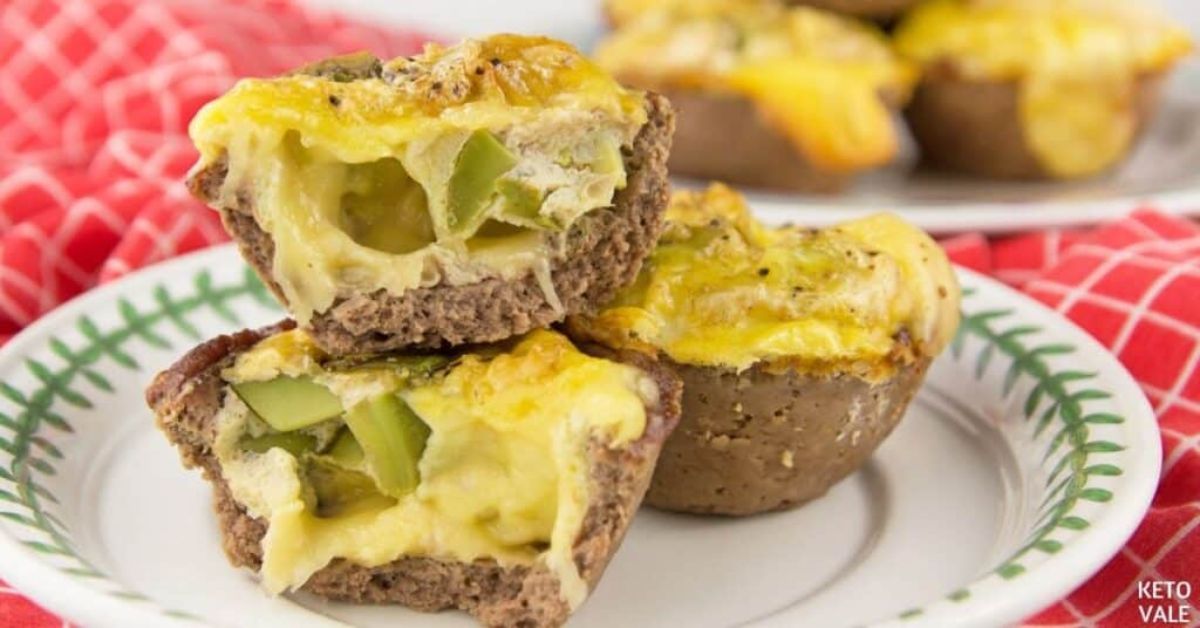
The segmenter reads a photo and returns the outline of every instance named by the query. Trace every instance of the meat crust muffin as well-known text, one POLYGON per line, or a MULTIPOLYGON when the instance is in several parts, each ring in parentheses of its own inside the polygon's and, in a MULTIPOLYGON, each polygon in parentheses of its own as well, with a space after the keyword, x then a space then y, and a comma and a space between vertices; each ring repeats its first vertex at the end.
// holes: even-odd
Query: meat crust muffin
POLYGON ((667 195, 666 162, 673 126, 672 109, 663 97, 626 89, 568 45, 544 38, 498 35, 445 48, 431 44, 422 55, 384 62, 364 54, 328 60, 277 78, 244 80, 198 113, 189 130, 202 156, 188 180, 192 193, 218 210, 244 256, 316 342, 331 353, 346 354, 414 347, 434 348, 499 340, 541 327, 604 302, 633 278, 658 235, 667 195))
POLYGON ((507 344, 451 353, 333 357, 320 350, 308 334, 287 324, 219 337, 202 344, 156 378, 146 393, 159 425, 187 466, 199 468, 211 485, 225 551, 233 565, 253 570, 272 594, 297 588, 332 600, 401 604, 426 612, 458 607, 490 626, 560 626, 595 587, 641 502, 663 442, 678 420, 680 385, 671 372, 641 355, 593 349, 597 357, 580 352, 562 335, 541 330, 507 344))
POLYGON ((669 164, 672 173, 762 187, 807 192, 834 192, 846 186, 856 173, 889 163, 897 154, 899 141, 893 111, 906 101, 915 75, 910 67, 895 56, 883 34, 875 27, 816 9, 740 0, 709 0, 704 2, 667 5, 646 13, 608 36, 597 48, 596 60, 626 84, 662 92, 678 110, 678 127, 669 164))
POLYGON ((669 208, 665 235, 636 281, 597 315, 568 318, 567 330, 576 338, 651 355, 677 372, 684 383, 683 418, 665 447, 646 500, 652 506, 683 512, 744 515, 792 507, 813 499, 860 466, 897 424, 921 383, 931 360, 943 350, 958 326, 959 289, 946 255, 928 236, 892 215, 875 215, 822 230, 765 227, 752 219, 743 200, 727 187, 713 186, 706 192, 677 192, 669 208))
POLYGON ((1127 0, 929 0, 907 15, 895 32, 896 51, 922 66, 922 79, 905 114, 925 160, 936 167, 967 174, 1000 179, 1073 179, 1097 175, 1118 165, 1130 152, 1157 109, 1162 81, 1177 61, 1192 49, 1186 32, 1127 0))

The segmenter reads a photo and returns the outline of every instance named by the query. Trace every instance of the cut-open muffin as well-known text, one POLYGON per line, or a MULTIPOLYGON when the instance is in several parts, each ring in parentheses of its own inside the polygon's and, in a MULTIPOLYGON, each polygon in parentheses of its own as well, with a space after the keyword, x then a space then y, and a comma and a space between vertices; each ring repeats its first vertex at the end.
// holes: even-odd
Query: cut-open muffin
POLYGON ((790 507, 817 497, 864 462, 899 421, 932 360, 946 345, 958 327, 958 284, 943 251, 926 234, 891 215, 876 215, 822 230, 765 227, 752 219, 742 198, 724 186, 713 186, 706 192, 677 192, 668 211, 665 235, 635 282, 596 316, 569 317, 566 329, 576 338, 652 355, 678 372, 684 384, 683 418, 664 449, 646 503, 671 510, 738 515, 790 507))
POLYGON ((540 327, 603 302, 632 279, 658 235, 667 195, 666 162, 673 126, 672 110, 663 97, 627 90, 568 45, 544 38, 498 35, 445 48, 431 44, 422 55, 383 62, 367 55, 331 59, 282 77, 244 80, 198 113, 189 130, 202 155, 188 182, 194 194, 221 212, 226 226, 251 264, 324 349, 339 354, 413 347, 433 348, 499 340, 540 327))
POLYGON ((883 34, 876 27, 818 9, 742 0, 706 0, 694 3, 669 3, 647 11, 610 34, 597 48, 596 61, 627 84, 661 92, 670 98, 678 113, 678 127, 669 163, 671 173, 748 185, 809 192, 834 192, 844 187, 857 173, 889 163, 898 154, 899 134, 892 111, 905 103, 916 74, 896 56, 883 34))
POLYGON ((335 600, 403 604, 425 612, 459 607, 490 626, 559 626, 594 588, 642 499, 663 442, 678 420, 680 386, 674 374, 642 356, 597 348, 585 354, 558 333, 540 330, 505 344, 449 354, 396 354, 350 357, 331 357, 289 322, 276 327, 219 337, 201 345, 155 379, 146 394, 161 429, 179 450, 186 467, 199 467, 212 484, 225 550, 233 564, 257 571, 265 588, 274 593, 297 588, 335 600))
POLYGON ((926 162, 942 169, 986 177, 1010 179, 1072 179, 1096 175, 1114 167, 1129 154, 1156 111, 1163 79, 1192 46, 1188 34, 1132 0, 931 0, 921 4, 902 21, 895 32, 896 50, 923 67, 922 79, 905 114, 926 162))

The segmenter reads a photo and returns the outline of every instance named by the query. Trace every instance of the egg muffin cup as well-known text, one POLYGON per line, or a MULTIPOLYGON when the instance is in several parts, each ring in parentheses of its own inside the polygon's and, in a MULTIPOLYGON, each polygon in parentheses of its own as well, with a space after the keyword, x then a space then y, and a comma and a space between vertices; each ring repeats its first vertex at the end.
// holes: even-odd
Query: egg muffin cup
POLYGON ((903 19, 895 34, 897 51, 922 67, 922 77, 904 113, 925 162, 942 170, 993 179, 1064 180, 1098 176, 1118 166, 1131 153, 1160 106, 1162 87, 1174 64, 1191 49, 1191 44, 1185 32, 1127 1, 1088 2, 1079 0, 997 0, 972 4, 961 0, 928 0, 903 19))
MULTIPOLYGON (((976 81, 958 78, 953 70, 935 69, 926 73, 905 112, 905 117, 920 149, 923 161, 941 170, 993 179, 1034 180, 1054 180, 1062 177, 1049 169, 1030 146, 1025 136, 1020 109, 1020 86, 1014 83, 976 81)), ((1131 109, 1134 129, 1131 140, 1134 145, 1157 111, 1160 103, 1164 74, 1140 76, 1133 89, 1131 109)), ((1116 161, 1090 174, 1099 174, 1120 164, 1116 161)))
POLYGON ((544 38, 499 35, 446 48, 431 45, 423 55, 384 62, 365 54, 331 59, 273 79, 248 79, 203 109, 190 127, 202 157, 188 180, 193 194, 217 210, 244 257, 295 318, 329 353, 348 354, 498 341, 561 320, 566 314, 597 307, 632 279, 657 238, 668 193, 666 165, 673 128, 672 108, 662 96, 627 90, 568 45, 544 38))
POLYGON ((649 505, 673 511, 740 516, 795 507, 819 496, 861 466, 900 421, 932 361, 944 348, 957 328, 959 289, 945 254, 927 235, 892 216, 878 215, 845 223, 825 230, 769 229, 754 221, 740 196, 720 185, 705 192, 677 192, 668 211, 665 235, 635 283, 598 314, 569 317, 565 329, 575 340, 646 353, 677 373, 683 382, 682 421, 665 445, 645 501, 649 505))
POLYGON ((579 352, 561 335, 542 330, 513 343, 451 354, 414 354, 337 358, 324 353, 288 320, 277 326, 217 337, 197 347, 157 377, 146 393, 159 425, 187 467, 200 469, 213 488, 214 504, 226 554, 233 565, 252 569, 272 593, 296 588, 329 600, 369 603, 397 603, 422 611, 462 608, 487 626, 559 626, 595 587, 642 500, 662 444, 678 420, 680 385, 673 373, 641 355, 591 348, 595 357, 579 352), (520 425, 499 419, 516 406, 524 408, 520 425), (507 473, 493 468, 499 460, 515 465, 507 473), (464 385, 476 393, 465 397, 454 392, 464 385), (589 405, 606 393, 604 408, 589 405))
POLYGON ((836 193, 850 184, 859 173, 890 163, 898 154, 899 134, 894 114, 907 100, 916 73, 894 55, 882 33, 872 26, 817 9, 732 0, 713 0, 706 2, 669 4, 651 9, 609 35, 597 48, 596 61, 626 84, 663 93, 677 109, 677 128, 668 166, 672 174, 778 190, 814 193, 836 193))

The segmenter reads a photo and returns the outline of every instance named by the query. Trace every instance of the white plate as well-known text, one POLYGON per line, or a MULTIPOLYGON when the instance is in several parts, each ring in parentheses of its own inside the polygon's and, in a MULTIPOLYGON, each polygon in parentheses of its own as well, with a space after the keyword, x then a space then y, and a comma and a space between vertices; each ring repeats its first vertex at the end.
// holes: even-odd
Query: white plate
MULTIPOLYGON (((576 617, 576 626, 862 625, 867 623, 993 625, 1019 620, 1072 590, 1119 549, 1145 512, 1157 482, 1161 447, 1153 413, 1129 374, 1090 337, 1040 305, 991 281, 964 271, 966 318, 956 348, 938 361, 903 423, 867 466, 821 499, 799 510, 738 520, 681 516, 643 510, 598 589, 576 617)), ((354 607, 302 597, 271 599, 223 559, 207 487, 196 473, 183 470, 174 451, 155 429, 141 393, 152 376, 204 337, 277 320, 280 312, 229 245, 150 268, 80 298, 41 320, 0 350, 0 576, 56 613, 89 627, 158 625, 195 620, 222 626, 321 626, 335 619, 366 626, 470 625, 462 614, 421 615, 396 607, 354 607)))
MULTIPOLYGON (((1200 216, 1200 62, 1181 66, 1167 86, 1162 110, 1131 158, 1112 174, 1092 180, 1069 183, 1015 183, 991 182, 929 173, 915 167, 915 151, 909 144, 896 164, 862 177, 852 188, 837 196, 812 196, 762 193, 748 193, 757 208, 773 219, 820 227, 877 210, 893 210, 925 230, 940 234, 974 230, 997 233, 1089 224, 1125 215, 1135 208, 1149 204, 1176 215, 1200 216)), ((387 0, 307 0, 312 4, 398 25, 419 26, 448 38, 505 31, 547 34, 563 38, 588 51, 603 33, 598 0, 440 0, 436 2, 391 2, 387 0)), ((1173 8, 1180 19, 1198 20, 1194 6, 1173 8)), ((697 186, 697 181, 679 180, 682 186, 697 186)))

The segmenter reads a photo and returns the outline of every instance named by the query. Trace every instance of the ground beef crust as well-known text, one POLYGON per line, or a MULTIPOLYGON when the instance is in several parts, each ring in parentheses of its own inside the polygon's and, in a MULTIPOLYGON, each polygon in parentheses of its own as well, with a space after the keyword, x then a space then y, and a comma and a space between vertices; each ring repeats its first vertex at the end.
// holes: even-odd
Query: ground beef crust
MULTIPOLYGON (((543 566, 503 566, 490 559, 467 563, 430 557, 412 556, 369 568, 338 559, 313 575, 302 589, 324 598, 359 603, 397 603, 423 612, 455 608, 465 610, 488 626, 558 626, 567 620, 570 610, 560 595, 557 577, 543 566)), ((215 419, 222 405, 225 386, 219 373, 241 353, 266 336, 294 327, 290 320, 274 326, 217 337, 196 347, 174 365, 158 375, 147 390, 146 397, 160 429, 177 448, 186 467, 200 469, 214 488, 214 506, 219 522, 224 550, 232 564, 257 570, 262 560, 261 541, 267 530, 267 522, 252 517, 233 499, 211 447, 216 435, 215 419)), ((640 438, 617 450, 595 440, 589 444, 590 496, 586 517, 574 547, 574 560, 590 591, 594 589, 610 559, 617 549, 646 491, 662 445, 679 420, 681 385, 675 374, 641 354, 613 352, 600 347, 584 347, 590 354, 626 362, 643 370, 654 380, 660 394, 657 406, 648 409, 646 430, 640 438)))
POLYGON ((664 356, 663 362, 679 375, 684 384, 682 421, 665 445, 645 501, 648 505, 668 510, 701 514, 746 515, 795 507, 825 494, 833 485, 860 468, 900 421, 911 399, 919 389, 931 360, 927 356, 897 367, 896 373, 880 381, 871 381, 848 374, 812 375, 790 368, 780 371, 758 365, 740 373, 733 369, 679 364, 664 356))
MULTIPOLYGON (((461 286, 439 285, 409 290, 399 296, 382 291, 338 297, 329 309, 314 314, 309 327, 314 339, 330 354, 349 354, 411 348, 434 348, 497 341, 560 321, 567 314, 590 312, 608 302, 620 288, 633 281, 660 234, 669 194, 667 159, 674 130, 674 112, 666 98, 650 92, 646 96, 647 121, 630 147, 623 148, 628 185, 617 193, 611 207, 595 209, 574 222, 565 237, 565 245, 549 260, 551 281, 563 310, 555 309, 532 271, 512 280, 493 278, 461 286)), ((254 216, 251 192, 242 190, 235 206, 217 206, 226 228, 236 242, 241 253, 282 303, 287 303, 273 275, 274 244, 270 235, 261 229, 254 216)), ((382 72, 377 61, 363 56, 315 64, 299 71, 350 81, 382 72)), ((190 191, 201 200, 216 207, 228 168, 222 158, 193 174, 188 181, 190 191)))

